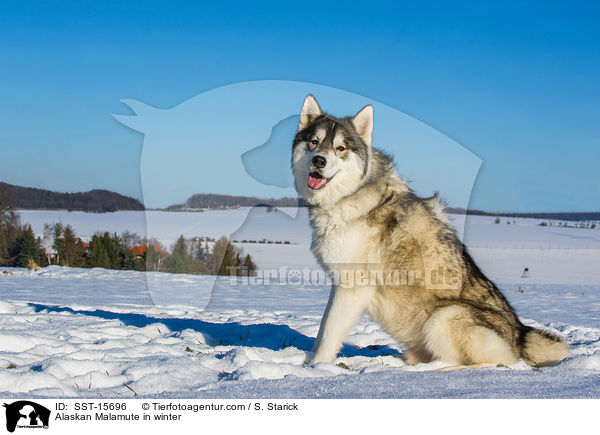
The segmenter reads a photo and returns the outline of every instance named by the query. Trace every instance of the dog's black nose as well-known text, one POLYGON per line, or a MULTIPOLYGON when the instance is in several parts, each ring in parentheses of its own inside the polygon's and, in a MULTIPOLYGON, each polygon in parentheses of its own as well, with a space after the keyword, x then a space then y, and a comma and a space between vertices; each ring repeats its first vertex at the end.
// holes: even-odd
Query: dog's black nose
POLYGON ((312 164, 317 168, 321 169, 325 167, 326 165, 326 158, 320 155, 315 155, 312 160, 312 164))

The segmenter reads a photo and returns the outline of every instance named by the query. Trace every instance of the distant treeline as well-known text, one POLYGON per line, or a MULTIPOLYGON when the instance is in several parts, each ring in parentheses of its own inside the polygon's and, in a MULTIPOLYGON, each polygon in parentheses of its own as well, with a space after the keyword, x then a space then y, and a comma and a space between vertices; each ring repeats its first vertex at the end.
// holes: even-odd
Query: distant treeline
MULTIPOLYGON (((17 209, 62 209, 72 211, 99 212, 112 212, 120 210, 145 210, 144 206, 139 200, 106 190, 93 190, 88 192, 74 193, 60 193, 42 189, 17 186, 0 182, 0 195, 5 194, 12 199, 12 205, 17 209)), ((167 207, 166 211, 173 211, 189 209, 221 209, 241 207, 252 207, 261 205, 275 207, 303 207, 307 205, 303 199, 294 197, 268 198, 201 193, 192 196, 182 204, 177 204, 167 207)), ((446 207, 447 213, 498 217, 519 218, 527 218, 570 221, 600 221, 600 211, 596 212, 534 212, 528 213, 502 212, 498 213, 479 210, 466 210, 462 208, 446 207)))
MULTIPOLYGON (((173 211, 189 209, 213 209, 243 207, 251 207, 259 205, 265 205, 275 207, 303 207, 307 205, 305 201, 301 198, 290 197, 276 198, 263 198, 244 196, 238 196, 215 194, 206 194, 205 193, 192 195, 185 203, 173 205, 167 208, 168 211, 173 211)), ((543 212, 521 213, 508 212, 498 213, 489 212, 478 210, 467 210, 463 208, 446 207, 446 212, 454 214, 464 214, 497 217, 525 218, 548 219, 570 221, 587 221, 600 220, 600 212, 543 212)))
POLYGON ((62 209, 75 211, 96 212, 112 212, 120 210, 144 210, 143 204, 136 199, 105 190, 93 190, 88 192, 74 193, 60 193, 42 189, 17 186, 0 182, 0 194, 8 195, 12 200, 12 205, 18 209, 62 209))
POLYGON ((548 219, 551 220, 576 221, 595 221, 600 220, 600 212, 539 212, 523 213, 505 212, 495 213, 478 210, 466 210, 462 208, 457 208, 447 207, 446 210, 448 213, 459 214, 463 214, 483 216, 518 218, 548 219))
POLYGON ((98 267, 113 269, 199 274, 232 275, 255 275, 257 268, 250 255, 244 255, 241 249, 237 248, 224 236, 213 243, 212 248, 208 244, 208 239, 198 237, 187 239, 181 236, 176 242, 170 255, 157 240, 142 238, 133 233, 125 232, 121 234, 96 233, 87 244, 77 236, 72 227, 60 224, 44 225, 43 237, 36 237, 30 225, 21 225, 19 217, 8 202, 0 196, 0 266, 36 268, 51 265, 58 265, 70 267, 98 267))
POLYGON ((206 194, 196 194, 190 197, 185 203, 173 205, 166 209, 170 211, 184 209, 212 209, 242 207, 251 207, 259 205, 266 205, 274 207, 296 207, 305 205, 304 200, 294 197, 272 198, 268 199, 255 197, 241 196, 236 196, 217 194, 206 194))

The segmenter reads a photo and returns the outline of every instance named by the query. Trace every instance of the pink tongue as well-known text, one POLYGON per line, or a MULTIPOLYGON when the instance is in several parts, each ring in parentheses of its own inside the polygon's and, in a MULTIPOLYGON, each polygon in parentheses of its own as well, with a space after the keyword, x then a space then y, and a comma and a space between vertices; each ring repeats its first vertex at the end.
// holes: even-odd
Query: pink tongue
POLYGON ((309 175, 308 184, 310 187, 314 189, 318 189, 324 185, 326 181, 325 178, 319 178, 313 177, 309 175))

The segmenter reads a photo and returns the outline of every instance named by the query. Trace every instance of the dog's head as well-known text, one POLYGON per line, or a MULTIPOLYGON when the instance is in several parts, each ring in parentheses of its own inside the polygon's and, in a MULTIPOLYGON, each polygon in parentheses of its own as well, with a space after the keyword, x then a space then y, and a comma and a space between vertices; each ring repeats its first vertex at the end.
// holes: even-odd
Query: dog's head
POLYGON ((367 105, 353 117, 335 118, 322 112, 315 98, 309 94, 306 98, 302 107, 298 129, 293 145, 292 164, 296 190, 312 205, 324 205, 334 203, 356 191, 369 176, 372 151, 371 147, 373 126, 373 106, 367 105))

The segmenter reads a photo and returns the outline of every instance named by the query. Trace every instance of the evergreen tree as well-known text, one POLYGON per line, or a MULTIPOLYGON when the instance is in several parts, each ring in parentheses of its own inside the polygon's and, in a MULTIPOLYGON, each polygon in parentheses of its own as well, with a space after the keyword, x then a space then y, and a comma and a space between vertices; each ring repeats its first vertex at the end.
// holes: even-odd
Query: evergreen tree
POLYGON ((68 267, 79 267, 84 265, 83 253, 84 249, 81 240, 76 237, 76 235, 71 226, 67 225, 64 229, 63 233, 62 250, 62 255, 59 256, 62 258, 62 264, 68 267))
POLYGON ((18 246, 17 265, 19 267, 37 268, 40 261, 40 253, 41 251, 38 238, 37 240, 30 225, 23 228, 22 233, 17 242, 18 246))
POLYGON ((12 198, 8 196, 5 192, 0 192, 0 265, 7 266, 13 266, 17 257, 17 240, 21 232, 20 222, 18 214, 14 211, 12 198))
POLYGON ((174 273, 185 273, 189 272, 188 261, 188 251, 187 244, 182 234, 178 239, 174 247, 171 255, 168 260, 168 271, 174 273))
POLYGON ((207 258, 206 254, 205 249, 202 245, 202 238, 196 238, 194 239, 193 252, 193 257, 197 260, 201 262, 205 263, 207 258))
POLYGON ((109 269, 130 269, 134 268, 135 261, 135 257, 131 251, 131 249, 127 247, 123 241, 116 233, 112 235, 107 232, 95 234, 90 242, 90 246, 91 254, 89 258, 89 265, 92 267, 101 267, 109 269))
POLYGON ((106 248, 103 237, 95 234, 90 242, 90 246, 91 254, 89 262, 90 266, 92 267, 111 268, 111 260, 106 248))
POLYGON ((144 268, 143 264, 136 260, 136 256, 135 256, 130 248, 126 247, 124 251, 124 254, 122 262, 122 269, 129 270, 143 270, 144 268))
POLYGON ((187 242, 183 236, 184 235, 180 235, 180 236, 177 240, 173 249, 173 255, 178 255, 183 258, 187 256, 188 252, 187 242))
POLYGON ((243 264, 244 269, 248 276, 256 276, 257 266, 253 261, 250 255, 248 253, 245 257, 243 264))
POLYGON ((102 236, 102 238, 105 248, 110 260, 108 267, 114 269, 120 269, 122 265, 125 254, 125 247, 116 233, 111 236, 107 231, 102 236))

